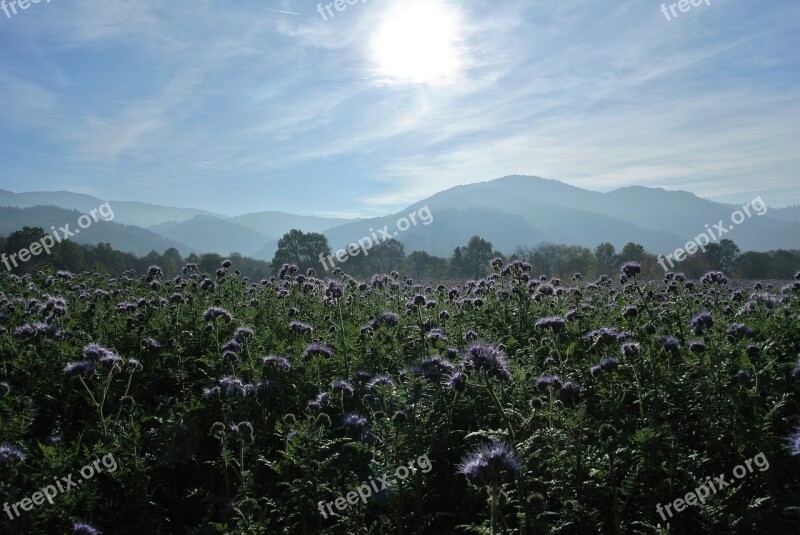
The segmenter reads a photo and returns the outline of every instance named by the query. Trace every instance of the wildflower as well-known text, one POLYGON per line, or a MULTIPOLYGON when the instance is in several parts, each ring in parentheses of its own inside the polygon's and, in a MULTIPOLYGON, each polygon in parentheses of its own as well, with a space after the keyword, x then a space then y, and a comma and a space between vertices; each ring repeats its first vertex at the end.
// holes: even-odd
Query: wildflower
POLYGON ((466 389, 467 383, 467 376, 462 372, 455 372, 445 382, 446 386, 457 392, 462 392, 466 389))
POLYGON ((563 401, 574 401, 578 396, 581 393, 582 389, 580 385, 571 381, 567 381, 569 382, 564 383, 559 391, 559 395, 563 401))
POLYGON ((548 329, 552 330, 554 333, 558 333, 563 330, 566 324, 564 318, 557 316, 553 316, 540 319, 535 323, 535 327, 543 330, 548 329))
POLYGON ((319 410, 324 406, 328 405, 329 401, 329 393, 323 392, 318 394, 314 400, 309 401, 307 405, 309 409, 319 410))
POLYGON ((0 447, 0 465, 8 464, 13 462, 17 463, 22 462, 26 459, 26 455, 20 450, 12 446, 5 445, 0 447))
POLYGON ((640 352, 640 344, 636 343, 628 343, 621 346, 621 350, 623 355, 628 358, 634 358, 639 356, 640 352))
POLYGON ((242 343, 247 339, 253 337, 255 333, 252 328, 246 327, 239 327, 235 332, 234 339, 240 343, 242 343))
POLYGON ((339 380, 331 383, 331 390, 336 393, 342 393, 352 396, 354 392, 354 387, 350 382, 343 380, 339 380))
POLYGON ((2 381, 1 383, 0 381, 0 395, 4 396, 9 394, 11 390, 10 384, 6 381, 2 381))
POLYGON ((462 356, 462 364, 464 368, 480 371, 484 371, 489 377, 495 377, 504 380, 510 379, 511 375, 508 368, 508 363, 504 355, 496 348, 488 344, 483 344, 473 343, 462 356))
POLYGON ((314 328, 310 325, 299 321, 291 321, 289 324, 289 329, 298 334, 307 334, 312 332, 314 328))
POLYGON ((303 360, 306 361, 310 360, 313 356, 322 356, 327 358, 331 358, 333 354, 333 350, 328 345, 321 343, 313 342, 307 346, 302 356, 303 360))
POLYGON ((621 267, 621 272, 625 277, 629 278, 633 278, 641 272, 641 267, 639 263, 633 262, 628 262, 621 267))
POLYGON ((357 413, 350 413, 343 418, 343 426, 350 436, 357 436, 360 440, 365 441, 369 438, 370 432, 367 418, 357 413))
POLYGON ((70 377, 78 375, 91 376, 94 372, 96 368, 95 362, 88 360, 82 360, 84 361, 71 362, 66 365, 64 369, 65 374, 70 377))
POLYGON ((637 317, 638 315, 638 309, 635 305, 630 305, 623 310, 622 315, 625 318, 631 319, 637 317))
POLYGON ((748 344, 748 345, 745 349, 746 352, 749 357, 752 358, 757 356, 761 353, 761 349, 757 346, 753 344, 748 344))
POLYGON ((708 284, 717 284, 722 285, 727 284, 728 280, 722 272, 716 271, 718 272, 708 272, 701 278, 701 282, 708 284))
POLYGON ((241 351, 242 345, 234 339, 231 339, 221 347, 220 351, 224 353, 229 351, 235 353, 241 351))
POLYGON ((217 307, 211 307, 205 312, 204 317, 205 321, 212 322, 221 316, 225 321, 226 323, 230 323, 233 319, 231 314, 223 308, 217 307))
POLYGON ((148 277, 161 277, 163 273, 162 269, 159 266, 155 265, 151 265, 148 269, 148 277))
POLYGON ((143 340, 143 344, 145 348, 154 353, 156 353, 161 350, 162 346, 158 341, 152 338, 147 338, 143 340))
POLYGON ((329 280, 325 295, 331 299, 338 299, 343 296, 344 286, 340 283, 333 280, 329 280))
POLYGON ((611 345, 617 342, 619 333, 617 329, 612 327, 602 327, 584 335, 583 339, 595 346, 611 345))
POLYGON ((434 382, 438 382, 442 379, 443 375, 451 373, 454 369, 453 364, 437 355, 433 355, 424 359, 423 359, 418 368, 425 377, 426 378, 434 382))
POLYGON ((680 346, 679 342, 675 338, 671 336, 666 336, 662 341, 662 345, 665 350, 669 352, 675 352, 679 351, 680 346))
POLYGON ((602 361, 598 364, 591 367, 589 372, 593 375, 596 375, 601 372, 613 371, 615 369, 619 366, 619 361, 614 358, 610 358, 602 361))
POLYGON ((733 375, 732 380, 734 383, 738 383, 745 384, 750 381, 750 373, 744 369, 740 369, 737 373, 733 375))
POLYGON ((84 523, 73 523, 73 533, 80 535, 101 535, 99 531, 88 524, 84 523))
POLYGON ((789 444, 788 444, 790 451, 792 455, 800 455, 800 426, 795 430, 795 434, 787 438, 789 444))
POLYGON ((272 368, 280 372, 285 372, 289 370, 292 366, 289 360, 285 357, 281 356, 270 355, 262 358, 265 366, 272 368))
POLYGON ((559 389, 562 385, 560 378, 558 376, 550 374, 544 374, 537 378, 536 384, 538 389, 545 392, 548 388, 559 389))
POLYGON ((689 343, 689 349, 694 353, 701 353, 706 350, 705 349, 706 347, 703 341, 699 340, 694 340, 689 343))
POLYGON ((447 341, 447 337, 441 329, 435 328, 437 329, 433 329, 428 333, 427 338, 432 341, 447 341))
POLYGON ((390 386, 394 387, 396 383, 389 376, 385 375, 378 375, 368 382, 367 386, 371 389, 380 386, 390 386))
POLYGON ((471 483, 480 487, 495 485, 504 481, 513 481, 520 471, 520 466, 508 444, 495 441, 495 442, 482 444, 462 459, 461 463, 457 466, 459 474, 464 474, 471 483))
POLYGON ((695 335, 701 335, 707 330, 714 326, 714 320, 712 315, 709 312, 705 311, 694 317, 691 321, 692 328, 695 335))

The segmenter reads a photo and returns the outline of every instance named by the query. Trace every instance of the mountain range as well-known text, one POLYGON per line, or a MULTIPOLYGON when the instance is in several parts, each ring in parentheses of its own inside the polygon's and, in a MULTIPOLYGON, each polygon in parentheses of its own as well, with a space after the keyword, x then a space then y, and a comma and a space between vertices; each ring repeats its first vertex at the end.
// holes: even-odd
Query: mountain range
MULTIPOLYGON (((143 255, 152 250, 161 251, 174 246, 181 254, 211 252, 227 255, 233 252, 268 261, 273 257, 280 236, 292 229, 325 233, 334 251, 386 227, 394 235, 398 220, 427 207, 433 219, 429 225, 421 221, 395 236, 404 244, 407 252, 420 249, 436 256, 449 257, 455 247, 465 244, 473 234, 487 239, 502 253, 511 253, 519 246, 533 246, 543 242, 594 247, 602 242, 610 242, 618 248, 631 241, 641 244, 650 252, 664 254, 675 250, 721 220, 729 231, 724 237, 734 240, 742 250, 800 249, 800 206, 769 208, 760 216, 757 205, 739 225, 731 225, 731 215, 742 206, 717 203, 686 192, 634 186, 603 192, 586 190, 554 180, 514 175, 486 182, 457 186, 440 192, 391 215, 367 219, 324 218, 270 211, 229 216, 199 209, 170 207, 131 201, 108 201, 114 212, 113 221, 94 224, 76 239, 79 243, 109 242, 117 249, 143 255)), ((0 234, 6 235, 23 226, 57 227, 71 221, 106 202, 89 195, 58 191, 17 193, 0 189, 0 208, 0 234)))

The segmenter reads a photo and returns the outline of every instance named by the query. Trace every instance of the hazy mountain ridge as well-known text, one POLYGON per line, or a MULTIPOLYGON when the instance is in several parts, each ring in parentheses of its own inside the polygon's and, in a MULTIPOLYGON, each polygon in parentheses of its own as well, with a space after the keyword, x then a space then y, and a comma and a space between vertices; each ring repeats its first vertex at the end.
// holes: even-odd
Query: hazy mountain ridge
MULTIPOLYGON (((721 220, 729 228, 731 214, 742 207, 706 200, 688 192, 638 186, 629 186, 606 192, 591 191, 550 179, 518 175, 513 175, 489 181, 456 186, 437 193, 398 212, 381 217, 357 220, 298 215, 274 211, 250 213, 232 217, 196 209, 181 209, 128 201, 110 201, 117 223, 156 221, 145 227, 165 240, 199 252, 214 252, 225 255, 235 252, 265 260, 272 259, 279 237, 295 227, 305 232, 324 232, 334 251, 387 226, 393 234, 398 220, 426 206, 432 211, 433 224, 423 225, 421 221, 395 237, 406 245, 406 251, 421 250, 439 256, 450 256, 454 248, 465 243, 474 234, 492 242, 497 250, 509 254, 519 246, 531 246, 544 242, 592 247, 607 241, 620 248, 629 241, 639 243, 653 253, 664 254, 675 250, 721 220)), ((800 249, 800 206, 768 210, 762 217, 751 208, 752 215, 724 236, 735 241, 742 250, 800 249)), ((85 212, 105 202, 91 196, 66 192, 14 193, 0 189, 0 205, 27 205, 39 201, 85 212)))
POLYGON ((60 238, 63 234, 59 229, 69 223, 69 232, 81 231, 69 239, 79 244, 94 245, 103 242, 110 243, 117 250, 143 256, 154 250, 161 253, 170 248, 176 248, 183 256, 197 251, 181 243, 167 239, 153 232, 136 226, 119 224, 115 221, 104 221, 92 222, 91 226, 81 230, 77 222, 83 211, 72 210, 51 206, 37 206, 28 208, 0 207, 0 235, 6 236, 26 226, 41 228, 47 233, 52 233, 51 227, 55 227, 60 238))

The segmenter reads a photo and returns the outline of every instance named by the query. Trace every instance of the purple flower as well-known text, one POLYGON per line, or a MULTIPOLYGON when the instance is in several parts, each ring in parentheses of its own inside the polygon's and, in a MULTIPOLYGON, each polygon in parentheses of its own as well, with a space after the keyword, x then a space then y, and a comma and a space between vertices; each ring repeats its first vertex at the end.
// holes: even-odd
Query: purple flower
POLYGON ((343 380, 339 380, 331 383, 331 390, 336 393, 342 393, 352 396, 354 392, 354 387, 350 382, 343 380))
POLYGON ((511 376, 508 363, 504 355, 495 347, 488 344, 473 343, 462 356, 462 365, 464 368, 478 371, 483 371, 490 377, 495 377, 504 380, 509 380, 511 376))
POLYGON ((433 355, 424 359, 423 359, 418 368, 421 373, 428 379, 434 382, 439 382, 444 375, 452 373, 454 369, 454 365, 445 359, 437 355, 433 355))
POLYGON ((623 265, 620 270, 623 275, 628 278, 632 278, 641 272, 641 267, 639 263, 633 262, 628 262, 623 265))
POLYGON ((211 307, 205 312, 204 317, 205 321, 212 322, 221 316, 227 324, 233 320, 232 316, 229 312, 222 308, 218 307, 211 307))
POLYGON ((0 465, 3 465, 11 463, 17 463, 22 462, 26 459, 26 455, 20 450, 12 446, 5 445, 0 447, 0 465))
POLYGON ((578 396, 581 393, 582 389, 580 385, 571 381, 567 381, 569 382, 564 383, 559 392, 560 398, 564 401, 574 401, 578 396))
POLYGON ((333 350, 328 345, 321 343, 313 342, 307 346, 302 356, 303 360, 306 361, 310 360, 313 356, 321 356, 327 358, 331 358, 333 354, 333 350))
POLYGON ((73 523, 73 533, 80 535, 102 535, 99 531, 88 524, 84 523, 73 523))
POLYGON ((376 387, 383 386, 388 386, 395 387, 395 382, 389 376, 385 375, 378 375, 368 382, 367 386, 371 389, 376 387))
POLYGON ((628 358, 634 358, 639 356, 640 352, 640 344, 636 343, 626 343, 621 346, 621 350, 623 355, 628 358))
POLYGON ((680 348, 680 344, 676 338, 668 336, 662 339, 662 345, 665 350, 669 352, 678 352, 680 348))
POLYGON ((470 483, 479 487, 494 486, 505 481, 513 481, 521 469, 510 446, 505 443, 494 441, 495 442, 482 444, 465 456, 457 467, 460 474, 464 474, 470 483))
POLYGON ((795 434, 794 434, 787 438, 789 448, 792 455, 800 455, 800 426, 795 430, 795 434))
POLYGON ((699 340, 694 340, 689 343, 689 349, 694 353, 701 353, 706 350, 705 349, 706 347, 703 341, 699 340))
POLYGON ((271 355, 269 356, 263 357, 263 362, 265 366, 272 368, 280 372, 285 372, 289 370, 292 366, 290 362, 286 357, 280 356, 271 355))
POLYGON ((692 319, 691 322, 692 328, 695 335, 701 335, 707 330, 714 326, 714 321, 713 317, 709 311, 703 311, 692 319))
POLYGON ((71 362, 65 366, 64 371, 66 375, 71 377, 79 375, 90 376, 94 373, 96 366, 95 362, 91 360, 85 360, 81 361, 71 362))
POLYGON ((390 326, 394 326, 398 324, 400 318, 396 313, 390 312, 382 312, 372 323, 372 327, 377 327, 383 325, 390 326))
POLYGON ((313 332, 313 327, 309 324, 298 321, 291 321, 289 324, 289 329, 298 334, 307 334, 313 332))
POLYGON ((535 323, 535 327, 541 329, 545 330, 547 329, 552 330, 555 334, 563 330, 566 324, 564 318, 557 316, 553 316, 551 317, 547 317, 540 319, 535 323))
POLYGON ((560 379, 558 376, 551 374, 543 374, 537 378, 536 384, 538 389, 542 391, 548 390, 549 388, 558 389, 560 388, 562 384, 560 379))
POLYGON ((462 392, 466 389, 467 383, 467 376, 462 372, 455 372, 445 382, 446 386, 457 392, 462 392))
POLYGON ((619 366, 619 361, 614 358, 610 358, 602 361, 598 364, 591 367, 589 372, 593 375, 597 375, 599 373, 612 371, 619 366))

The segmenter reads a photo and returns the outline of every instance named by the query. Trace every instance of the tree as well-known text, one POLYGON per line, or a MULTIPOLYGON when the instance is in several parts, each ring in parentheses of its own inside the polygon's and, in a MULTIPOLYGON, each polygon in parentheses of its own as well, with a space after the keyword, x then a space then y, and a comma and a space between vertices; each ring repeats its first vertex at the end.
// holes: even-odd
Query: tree
POLYGON ((607 242, 599 244, 594 251, 597 275, 605 274, 610 276, 615 271, 616 267, 619 262, 614 245, 607 242))
MULTIPOLYGON (((318 273, 324 268, 320 260, 331 254, 330 246, 326 237, 319 233, 305 233, 297 229, 293 229, 278 241, 278 248, 273 257, 272 264, 274 270, 278 270, 284 264, 296 264, 300 271, 304 272, 310 268, 315 269, 318 273)), ((330 263, 326 261, 326 265, 331 268, 330 263)))
POLYGON ((642 245, 632 242, 628 242, 623 248, 619 257, 620 262, 628 262, 632 261, 637 262, 641 262, 644 258, 646 253, 644 248, 642 245))
POLYGON ((722 239, 719 244, 713 243, 707 245, 705 254, 708 258, 712 270, 721 271, 728 274, 732 273, 735 266, 736 259, 740 252, 738 247, 731 239, 722 239))
POLYGON ((490 269, 490 263, 494 255, 492 244, 478 236, 473 236, 469 241, 462 251, 463 257, 463 274, 468 277, 475 278, 480 278, 487 274, 490 269))
POLYGON ((769 253, 753 252, 746 252, 738 257, 736 261, 735 272, 734 272, 737 277, 748 279, 767 279, 770 275, 771 262, 769 253))
POLYGON ((414 280, 435 280, 440 279, 446 274, 447 268, 447 260, 445 259, 433 256, 423 251, 414 251, 407 257, 405 269, 414 280))
POLYGON ((373 273, 388 273, 392 271, 401 269, 405 261, 405 256, 404 245, 399 241, 395 239, 388 239, 376 245, 368 251, 369 255, 367 264, 371 267, 373 273))

